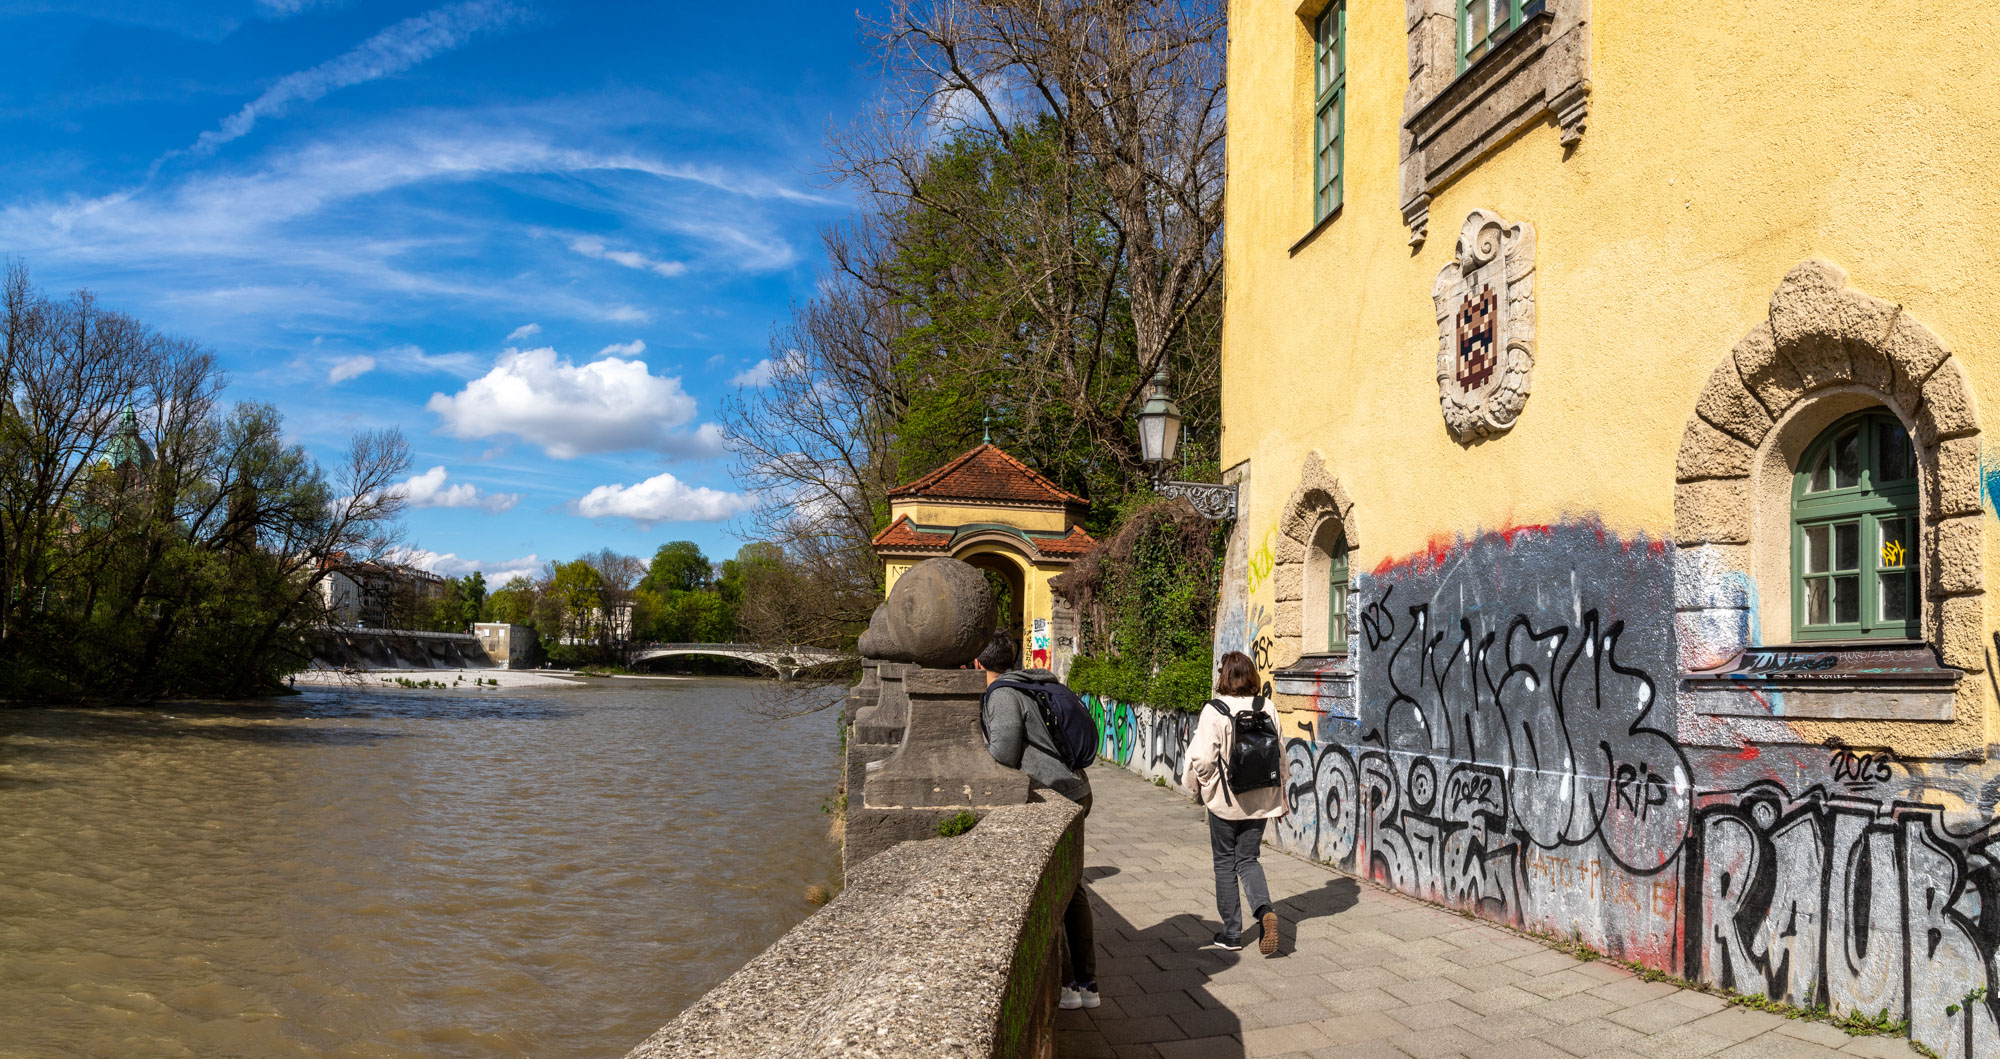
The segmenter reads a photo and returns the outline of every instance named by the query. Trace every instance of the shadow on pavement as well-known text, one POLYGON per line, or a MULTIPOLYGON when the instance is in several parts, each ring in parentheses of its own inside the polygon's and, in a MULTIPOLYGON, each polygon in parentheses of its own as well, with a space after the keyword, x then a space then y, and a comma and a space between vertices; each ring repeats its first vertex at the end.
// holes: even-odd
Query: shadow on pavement
MULTIPOLYGON (((1242 1040, 1244 1020, 1232 1006, 1231 989, 1213 982, 1219 974, 1243 961, 1264 959, 1257 951, 1254 930, 1245 936, 1251 945, 1240 952, 1203 948, 1219 927, 1215 920, 1184 913, 1155 924, 1137 926, 1093 893, 1101 1006, 1096 1009, 1058 1012, 1056 1055, 1062 1059, 1116 1059, 1122 1047, 1150 1045, 1165 1059, 1184 1056, 1206 1059, 1240 1059, 1246 1054, 1242 1040)), ((1296 950, 1297 925, 1304 921, 1336 914, 1356 904, 1359 886, 1351 879, 1331 879, 1321 888, 1274 902, 1284 924, 1282 947, 1272 958, 1281 958, 1296 950)), ((1085 874, 1092 881, 1119 873, 1116 867, 1090 867, 1085 874)))

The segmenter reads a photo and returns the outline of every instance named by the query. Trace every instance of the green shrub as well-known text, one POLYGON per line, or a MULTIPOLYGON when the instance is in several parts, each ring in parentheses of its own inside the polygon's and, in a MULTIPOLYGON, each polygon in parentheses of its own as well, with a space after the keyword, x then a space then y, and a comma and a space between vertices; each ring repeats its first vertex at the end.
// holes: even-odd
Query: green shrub
POLYGON ((1144 705, 1159 709, 1189 711, 1199 710, 1211 696, 1212 650, 1201 650, 1167 661, 1154 673, 1147 673, 1136 660, 1121 655, 1107 658, 1084 656, 1072 660, 1067 684, 1076 691, 1123 703, 1144 705))
POLYGON ((973 829, 977 822, 977 817, 970 811, 962 811, 938 822, 934 828, 939 837, 952 837, 964 834, 973 829))

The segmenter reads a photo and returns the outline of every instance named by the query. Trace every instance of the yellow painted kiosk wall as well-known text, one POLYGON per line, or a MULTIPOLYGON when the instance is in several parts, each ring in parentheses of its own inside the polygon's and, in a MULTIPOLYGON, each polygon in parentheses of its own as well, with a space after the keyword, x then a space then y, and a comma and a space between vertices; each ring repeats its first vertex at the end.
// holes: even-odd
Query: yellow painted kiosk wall
POLYGON ((1218 647, 1253 650, 1292 712, 1293 809, 1277 840, 1415 894, 1746 992, 1910 1018, 1914 1035, 1945 1054, 2000 1054, 2000 1005, 1944 1011, 1987 978, 1999 939, 1951 901, 2000 903, 1984 844, 1995 801, 1993 627, 1982 596, 1995 564, 1978 417, 2000 380, 2000 321, 1986 282, 2000 204, 2000 65, 1989 56, 1990 7, 1959 1, 1897 7, 1777 0, 1678 8, 1601 0, 1589 4, 1589 111, 1581 141, 1565 149, 1555 120, 1536 123, 1433 191, 1427 237, 1412 249, 1399 171, 1413 16, 1452 11, 1449 2, 1348 2, 1343 205, 1316 231, 1312 214, 1312 6, 1245 0, 1231 4, 1222 463, 1247 476, 1218 647), (1916 436, 1924 485, 1924 636, 1934 668, 1960 671, 1942 714, 1792 715, 1809 697, 1763 669, 1713 684, 1750 706, 1708 713, 1685 674, 1733 655, 1715 644, 1772 648, 1768 669, 1822 664, 1771 612, 1789 588, 1783 508, 1802 431, 1908 384, 1899 413, 1916 436), (1527 400, 1512 428, 1475 442, 1455 439, 1440 412, 1438 282, 1474 209, 1533 226, 1533 368, 1527 400), (1345 518, 1352 551, 1347 642, 1308 644, 1314 520, 1345 518), (1839 929, 1864 930, 1896 962, 1868 981, 1835 957, 1839 929), (1782 965, 1757 938, 1800 908, 1825 924, 1782 965), (1797 906, 1744 884, 1751 870, 1772 870, 1797 906), (1732 440, 1721 401, 1769 432, 1732 440), (1875 901, 1865 928, 1851 906, 1875 901))

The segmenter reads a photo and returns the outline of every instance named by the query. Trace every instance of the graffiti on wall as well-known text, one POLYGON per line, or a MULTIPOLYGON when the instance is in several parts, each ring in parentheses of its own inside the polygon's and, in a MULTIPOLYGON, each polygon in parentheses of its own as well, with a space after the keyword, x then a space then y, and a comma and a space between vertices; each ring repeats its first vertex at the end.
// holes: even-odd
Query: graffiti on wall
POLYGON ((1050 624, 1048 618, 1033 618, 1030 644, 1032 665, 1039 668, 1047 668, 1050 661, 1050 624))
MULTIPOLYGON (((1673 557, 1663 543, 1622 539, 1589 522, 1521 529, 1433 546, 1409 562, 1387 563, 1355 579, 1354 710, 1342 715, 1291 713, 1286 720, 1287 813, 1270 831, 1277 844, 1416 896, 1511 924, 1562 935, 1675 974, 1804 1006, 1908 1020, 1913 1036, 1946 1056, 2000 1058, 2000 778, 1986 763, 1905 760, 1883 747, 1771 742, 1725 748, 1684 744, 1676 728, 1673 557)), ((1106 713, 1124 764, 1143 774, 1178 778, 1188 716, 1118 705, 1106 713)), ((1819 671, 1818 653, 1770 651, 1752 661, 1769 669, 1819 671)))
MULTIPOLYGON (((1996 857, 1996 824, 1958 835, 1946 827, 1938 806, 1815 786, 1796 797, 1775 781, 1757 781, 1735 791, 1704 793, 1698 800, 1688 908, 1688 975, 1705 981, 1802 1005, 1908 1019, 1912 1035, 1951 1055, 2000 1055, 2000 1006, 1994 998, 1996 955, 2000 955, 2000 857, 1996 857)), ((1849 771, 1836 753, 1831 768, 1849 771)))
POLYGON ((1197 715, 1179 711, 1164 711, 1118 703, 1094 694, 1080 696, 1091 712, 1099 733, 1099 759, 1111 761, 1151 778, 1156 776, 1175 783, 1181 780, 1189 741, 1194 731, 1197 715))

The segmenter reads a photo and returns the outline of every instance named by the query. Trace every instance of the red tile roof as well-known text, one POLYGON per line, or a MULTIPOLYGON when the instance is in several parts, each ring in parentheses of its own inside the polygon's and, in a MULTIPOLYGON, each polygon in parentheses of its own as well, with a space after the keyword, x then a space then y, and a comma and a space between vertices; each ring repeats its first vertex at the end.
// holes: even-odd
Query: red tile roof
MULTIPOLYGON (((947 551, 956 539, 953 533, 927 532, 916 527, 907 514, 898 518, 873 538, 872 543, 877 549, 947 551)), ((1073 559, 1086 553, 1097 543, 1081 526, 1072 528, 1065 537, 1049 538, 1009 529, 1025 539, 1040 556, 1052 559, 1073 559)))
POLYGON ((1036 539, 1035 543, 1038 551, 1043 555, 1053 558, 1075 558, 1089 551, 1097 542, 1080 526, 1072 528, 1068 536, 1060 539, 1036 539))
POLYGON ((891 490, 889 497, 918 497, 938 499, 977 500, 1047 504, 1086 504, 1082 498, 1059 488, 1054 483, 990 443, 985 443, 967 452, 921 478, 891 490))
POLYGON ((873 538, 872 543, 876 547, 935 549, 941 550, 949 546, 952 535, 925 533, 917 530, 905 514, 898 518, 873 538))

